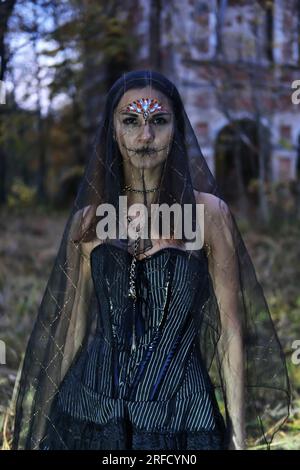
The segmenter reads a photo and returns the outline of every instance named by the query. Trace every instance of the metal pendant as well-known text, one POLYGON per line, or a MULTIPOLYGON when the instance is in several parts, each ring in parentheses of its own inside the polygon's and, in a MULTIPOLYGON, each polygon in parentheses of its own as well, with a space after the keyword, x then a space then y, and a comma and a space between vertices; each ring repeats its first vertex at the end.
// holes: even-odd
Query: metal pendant
POLYGON ((128 297, 133 299, 133 319, 132 334, 132 338, 131 353, 135 352, 136 348, 135 324, 136 320, 136 302, 137 298, 136 287, 136 255, 140 237, 137 234, 137 237, 135 241, 134 253, 130 268, 130 275, 129 286, 128 297))

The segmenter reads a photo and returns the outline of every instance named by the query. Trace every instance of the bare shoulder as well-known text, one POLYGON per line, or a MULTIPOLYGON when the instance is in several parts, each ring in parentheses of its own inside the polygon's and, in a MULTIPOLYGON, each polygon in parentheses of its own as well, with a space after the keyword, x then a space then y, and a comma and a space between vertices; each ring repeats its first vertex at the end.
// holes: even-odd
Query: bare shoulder
POLYGON ((74 218, 88 220, 86 219, 90 219, 93 216, 95 209, 96 208, 92 205, 88 205, 78 210, 74 213, 74 218))
POLYGON ((198 191, 194 190, 195 200, 196 198, 196 203, 200 204, 204 204, 204 210, 207 215, 221 216, 223 213, 223 215, 227 213, 229 214, 230 212, 229 208, 225 201, 224 201, 220 198, 212 194, 198 191))
POLYGON ((85 230, 89 225, 92 220, 94 213, 95 213, 95 209, 93 205, 88 205, 76 211, 73 215, 71 223, 71 226, 74 231, 81 230, 85 230))
POLYGON ((101 241, 97 239, 94 240, 86 241, 80 240, 84 234, 88 229, 92 221, 95 214, 96 209, 94 205, 88 205, 74 212, 71 222, 70 230, 71 238, 79 244, 79 248, 82 253, 88 255, 96 244, 97 244, 101 241))
POLYGON ((204 205, 204 241, 207 246, 211 248, 211 245, 214 245, 215 239, 220 233, 224 233, 224 228, 228 229, 231 225, 231 213, 229 208, 225 201, 218 197, 214 195, 209 193, 201 192, 194 190, 195 197, 196 203, 204 205))

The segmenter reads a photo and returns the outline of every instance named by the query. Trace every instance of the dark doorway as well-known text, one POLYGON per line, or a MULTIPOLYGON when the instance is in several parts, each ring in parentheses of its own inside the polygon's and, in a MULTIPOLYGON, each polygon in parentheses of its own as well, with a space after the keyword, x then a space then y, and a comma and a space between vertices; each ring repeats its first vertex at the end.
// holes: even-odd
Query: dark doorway
MULTIPOLYGON (((250 201, 253 188, 259 177, 259 155, 258 134, 255 122, 249 119, 242 119, 233 122, 227 125, 219 132, 216 143, 215 150, 215 175, 222 194, 228 201, 233 203, 241 201, 246 203, 250 201)), ((266 172, 268 173, 268 166, 269 155, 265 155, 264 159, 266 172)), ((269 143, 269 134, 268 129, 265 129, 265 137, 269 143)), ((270 148, 267 144, 264 148, 270 148)))

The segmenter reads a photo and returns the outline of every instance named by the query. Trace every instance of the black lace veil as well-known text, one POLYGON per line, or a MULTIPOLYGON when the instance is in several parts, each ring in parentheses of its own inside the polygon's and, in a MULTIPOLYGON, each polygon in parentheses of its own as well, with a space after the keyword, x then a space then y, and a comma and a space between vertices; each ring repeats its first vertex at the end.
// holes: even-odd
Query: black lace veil
MULTIPOLYGON (((206 218, 213 230, 213 245, 205 244, 204 249, 210 268, 210 296, 201 308, 201 327, 197 338, 204 361, 215 388, 216 396, 225 419, 228 432, 240 417, 239 406, 244 407, 247 446, 265 445, 268 449, 274 435, 288 416, 290 401, 290 389, 284 356, 260 285, 256 277, 253 265, 231 212, 218 190, 215 180, 206 163, 176 87, 165 76, 153 71, 144 70, 127 73, 120 77, 108 92, 100 126, 95 139, 94 151, 89 160, 73 206, 70 213, 26 350, 16 396, 14 429, 12 449, 38 449, 43 437, 50 413, 51 405, 67 372, 93 336, 97 313, 97 303, 90 268, 89 252, 86 248, 87 244, 95 238, 95 228, 99 218, 96 213, 97 205, 104 203, 114 204, 118 220, 119 195, 123 194, 124 180, 121 155, 114 135, 113 112, 122 96, 128 89, 150 87, 165 94, 172 105, 175 117, 174 132, 168 156, 163 167, 158 196, 158 203, 196 204, 196 194, 203 195, 206 218), (236 382, 240 379, 243 366, 244 395, 234 395, 236 382), (243 350, 243 355, 234 354, 243 350)), ((138 249, 145 254, 149 247, 145 241, 138 249)), ((199 256, 201 249, 189 250, 192 256, 199 256)), ((116 242, 128 244, 128 249, 133 250, 126 238, 116 242)), ((199 323, 200 312, 195 312, 195 324, 199 323)), ((193 229, 195 225, 195 211, 193 211, 193 229)))

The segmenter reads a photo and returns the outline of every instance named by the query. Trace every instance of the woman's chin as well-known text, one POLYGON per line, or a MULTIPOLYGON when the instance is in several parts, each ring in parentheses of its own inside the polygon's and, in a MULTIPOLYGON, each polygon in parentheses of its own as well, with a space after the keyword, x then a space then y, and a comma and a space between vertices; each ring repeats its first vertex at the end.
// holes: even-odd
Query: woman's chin
POLYGON ((132 165, 133 166, 139 169, 146 168, 146 169, 155 168, 156 166, 164 163, 164 158, 163 160, 156 155, 154 154, 148 154, 150 155, 145 155, 141 157, 135 158, 130 160, 132 165))

